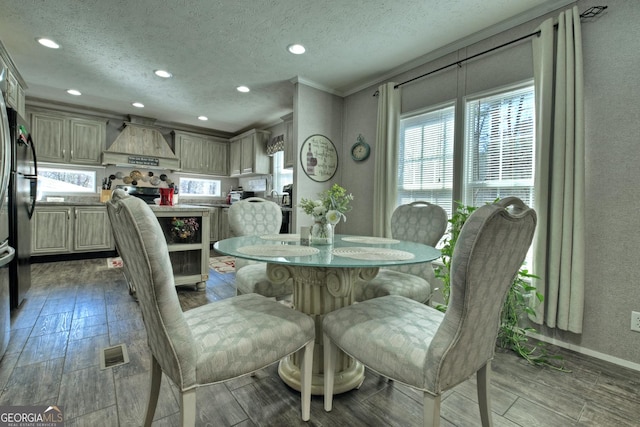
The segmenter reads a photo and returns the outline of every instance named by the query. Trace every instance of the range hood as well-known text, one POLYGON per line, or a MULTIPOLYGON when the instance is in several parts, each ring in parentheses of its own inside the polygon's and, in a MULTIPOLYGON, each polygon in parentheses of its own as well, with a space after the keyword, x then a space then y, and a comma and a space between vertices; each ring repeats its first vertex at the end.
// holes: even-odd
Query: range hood
POLYGON ((133 166, 175 170, 179 170, 179 160, 176 156, 160 131, 154 126, 155 120, 148 118, 129 116, 130 121, 123 123, 123 129, 110 147, 102 154, 102 165, 133 166))

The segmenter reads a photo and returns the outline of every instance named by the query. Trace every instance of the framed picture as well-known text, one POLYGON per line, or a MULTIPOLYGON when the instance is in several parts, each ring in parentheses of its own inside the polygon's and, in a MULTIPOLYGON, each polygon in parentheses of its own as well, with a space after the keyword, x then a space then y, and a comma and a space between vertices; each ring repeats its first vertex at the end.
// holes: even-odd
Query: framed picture
POLYGON ((302 145, 300 153, 300 159, 302 168, 307 176, 314 181, 321 182, 327 181, 333 177, 337 169, 338 163, 338 155, 335 147, 331 140, 325 136, 319 134, 315 134, 308 137, 302 145))

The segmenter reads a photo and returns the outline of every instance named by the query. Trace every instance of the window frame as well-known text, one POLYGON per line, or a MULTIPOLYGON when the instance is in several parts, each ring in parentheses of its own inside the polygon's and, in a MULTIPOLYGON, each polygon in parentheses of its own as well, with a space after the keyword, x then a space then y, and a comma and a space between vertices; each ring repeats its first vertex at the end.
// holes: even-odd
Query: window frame
POLYGON ((81 196, 94 195, 99 192, 99 185, 98 181, 100 172, 102 174, 105 168, 85 166, 77 166, 65 164, 39 163, 38 166, 38 185, 37 200, 41 200, 47 196, 81 196), (44 177, 40 175, 43 171, 52 170, 60 172, 78 172, 82 173, 93 174, 93 188, 89 188, 85 191, 74 191, 70 188, 58 191, 52 190, 44 191, 44 177))
MULTIPOLYGON (((478 207, 474 200, 470 195, 468 175, 469 166, 468 161, 468 139, 467 128, 469 119, 468 110, 468 104, 482 99, 527 89, 531 90, 532 105, 531 120, 531 136, 532 140, 531 155, 531 178, 525 178, 506 180, 494 180, 483 183, 479 180, 473 186, 473 188, 493 188, 500 189, 505 188, 524 189, 528 189, 529 198, 522 201, 532 206, 535 201, 535 196, 534 192, 535 184, 536 148, 535 121, 535 88, 533 78, 522 81, 467 95, 462 98, 462 111, 463 117, 462 124, 463 128, 461 133, 462 137, 461 170, 457 171, 458 176, 461 181, 460 197, 458 199, 465 205, 478 207)), ((501 194, 496 197, 506 197, 501 194)))
POLYGON ((222 197, 222 179, 216 179, 209 177, 211 176, 195 175, 184 175, 182 174, 178 176, 178 183, 177 187, 179 191, 178 196, 188 198, 201 198, 222 197), (183 180, 204 181, 211 181, 217 183, 217 191, 213 194, 184 193, 182 190, 182 184, 183 180))
MULTIPOLYGON (((455 100, 450 100, 423 108, 409 112, 400 115, 399 125, 398 154, 398 186, 396 190, 396 206, 418 200, 427 200, 434 204, 438 204, 444 208, 450 217, 453 204, 456 177, 455 172, 456 119, 458 106, 455 100), (421 116, 441 111, 451 109, 450 115, 452 124, 450 139, 450 147, 446 147, 447 141, 438 141, 445 147, 442 147, 442 155, 431 157, 435 158, 439 157, 442 161, 442 176, 446 184, 446 179, 447 175, 445 161, 450 158, 451 177, 448 188, 444 186, 429 188, 425 188, 424 183, 419 190, 412 191, 403 189, 403 175, 404 169, 403 152, 405 152, 405 135, 403 121, 408 121, 412 119, 416 119, 421 116), (438 198, 421 196, 421 194, 428 194, 434 192, 442 192, 446 194, 447 190, 450 194, 451 199, 444 203, 438 198), (405 196, 408 192, 411 196, 405 196)), ((423 157, 420 160, 423 164, 427 158, 423 157)))

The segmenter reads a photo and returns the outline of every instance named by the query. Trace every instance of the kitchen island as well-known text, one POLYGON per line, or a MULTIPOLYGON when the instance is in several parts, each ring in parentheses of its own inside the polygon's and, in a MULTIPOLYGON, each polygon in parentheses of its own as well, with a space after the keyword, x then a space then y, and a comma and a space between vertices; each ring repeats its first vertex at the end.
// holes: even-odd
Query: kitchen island
POLYGON ((203 206, 187 205, 164 206, 150 205, 151 209, 158 219, 165 237, 174 273, 174 281, 176 286, 187 285, 195 285, 197 290, 204 291, 209 277, 209 237, 210 232, 209 209, 203 206), (188 224, 196 224, 196 230, 188 224))

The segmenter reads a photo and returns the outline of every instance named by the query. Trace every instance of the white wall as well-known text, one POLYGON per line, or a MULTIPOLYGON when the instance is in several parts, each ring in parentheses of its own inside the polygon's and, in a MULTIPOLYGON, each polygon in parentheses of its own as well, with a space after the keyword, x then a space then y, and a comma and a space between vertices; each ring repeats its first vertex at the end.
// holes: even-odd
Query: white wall
MULTIPOLYGON (((640 84, 637 75, 640 46, 640 4, 635 0, 608 0, 608 10, 596 20, 582 22, 585 64, 586 149, 586 282, 584 331, 581 335, 543 328, 539 331, 546 336, 589 353, 635 367, 640 366, 640 333, 630 331, 631 310, 640 311, 640 276, 636 274, 640 253, 640 196, 637 188, 640 182, 640 84)), ((464 95, 532 78, 531 43, 524 42, 405 86, 402 90, 402 112, 411 111, 452 99, 462 100, 464 95)), ((374 154, 365 162, 357 164, 350 160, 348 150, 360 132, 375 151, 377 98, 372 96, 376 89, 375 85, 344 99, 344 142, 340 172, 343 184, 355 195, 354 210, 349 216, 349 233, 371 234, 374 154)), ((547 17, 543 17, 390 79, 390 81, 400 82, 531 32, 547 17)), ((583 0, 578 4, 580 11, 602 3, 583 0)))

